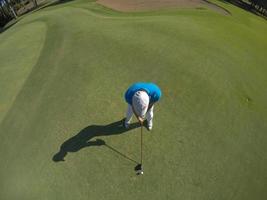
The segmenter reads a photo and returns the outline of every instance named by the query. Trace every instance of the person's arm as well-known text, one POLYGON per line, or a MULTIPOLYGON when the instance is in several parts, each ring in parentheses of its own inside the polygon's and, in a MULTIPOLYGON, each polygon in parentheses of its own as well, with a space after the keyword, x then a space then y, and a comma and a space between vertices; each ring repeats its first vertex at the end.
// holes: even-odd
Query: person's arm
POLYGON ((155 104, 151 102, 149 105, 147 110, 150 110, 153 106, 155 104))
POLYGON ((133 112, 138 120, 141 124, 142 125, 143 125, 144 119, 142 117, 138 116, 134 108, 134 106, 132 106, 132 108, 133 112))

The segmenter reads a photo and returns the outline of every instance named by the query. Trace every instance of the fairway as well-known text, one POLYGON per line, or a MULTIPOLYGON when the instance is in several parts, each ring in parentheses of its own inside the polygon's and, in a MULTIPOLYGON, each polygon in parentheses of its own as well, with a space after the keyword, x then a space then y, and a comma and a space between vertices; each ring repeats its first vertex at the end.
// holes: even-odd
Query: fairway
POLYGON ((157 9, 167 8, 171 8, 184 7, 182 8, 191 7, 196 7, 202 5, 200 4, 205 2, 201 0, 134 0, 136 1, 128 0, 97 0, 97 4, 98 3, 107 7, 109 7, 115 10, 124 11, 139 11, 143 10, 144 11, 149 11, 157 9))
POLYGON ((16 24, 0 34, 0 200, 138 200, 143 199, 166 200, 267 200, 267 194, 267 49, 267 20, 219 0, 210 1, 229 11, 229 16, 217 11, 204 4, 194 7, 165 9, 143 12, 119 12, 103 6, 92 0, 76 0, 51 5, 22 17, 16 24), (140 128, 136 122, 127 132, 121 125, 127 106, 124 99, 124 93, 131 84, 140 81, 157 83, 162 91, 162 98, 155 107, 153 131, 148 132, 145 128, 143 134, 143 155, 144 175, 136 176, 134 170, 135 165, 140 159, 140 128))

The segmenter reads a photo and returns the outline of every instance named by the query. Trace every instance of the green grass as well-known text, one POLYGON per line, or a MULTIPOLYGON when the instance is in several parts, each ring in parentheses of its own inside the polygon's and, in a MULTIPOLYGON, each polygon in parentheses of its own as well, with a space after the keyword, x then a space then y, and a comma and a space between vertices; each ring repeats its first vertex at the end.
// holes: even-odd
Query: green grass
MULTIPOLYGON (((227 4, 219 3, 233 14, 226 16, 207 9, 183 9, 158 11, 146 13, 118 13, 89 1, 84 0, 71 2, 49 7, 24 17, 16 24, 0 35, 0 200, 93 199, 126 200, 135 199, 230 200, 262 200, 267 199, 267 95, 266 91, 267 79, 267 25, 266 20, 227 4), (64 162, 55 162, 51 159, 59 150, 62 144, 89 125, 107 125, 123 118, 126 108, 123 95, 128 86, 137 81, 151 81, 156 83, 162 88, 163 98, 155 109, 154 130, 150 133, 144 132, 144 175, 138 178, 133 171, 135 164, 105 146, 90 146, 67 154, 64 162)), ((135 160, 139 161, 139 129, 134 129, 124 133, 96 137, 90 140, 102 139, 113 148, 135 160)))

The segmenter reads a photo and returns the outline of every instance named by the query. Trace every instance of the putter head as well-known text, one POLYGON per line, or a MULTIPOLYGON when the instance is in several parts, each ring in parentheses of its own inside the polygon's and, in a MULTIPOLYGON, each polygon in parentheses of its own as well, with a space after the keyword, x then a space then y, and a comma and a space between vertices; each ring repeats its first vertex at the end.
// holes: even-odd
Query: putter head
POLYGON ((136 175, 142 175, 143 173, 143 168, 141 164, 139 164, 135 167, 136 175))

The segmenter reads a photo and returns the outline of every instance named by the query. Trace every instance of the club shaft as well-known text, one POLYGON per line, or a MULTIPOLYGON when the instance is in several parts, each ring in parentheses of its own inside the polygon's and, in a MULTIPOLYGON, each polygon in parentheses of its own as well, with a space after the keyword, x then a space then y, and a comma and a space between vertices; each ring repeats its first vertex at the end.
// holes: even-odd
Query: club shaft
POLYGON ((143 126, 141 123, 141 166, 143 162, 143 154, 142 156, 143 152, 143 148, 142 150, 143 146, 143 126))

